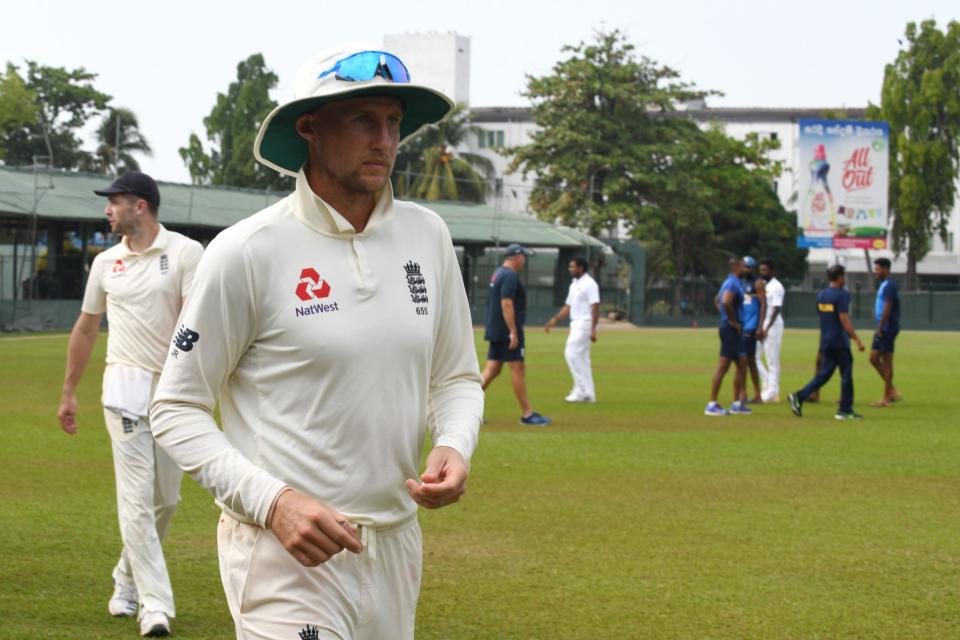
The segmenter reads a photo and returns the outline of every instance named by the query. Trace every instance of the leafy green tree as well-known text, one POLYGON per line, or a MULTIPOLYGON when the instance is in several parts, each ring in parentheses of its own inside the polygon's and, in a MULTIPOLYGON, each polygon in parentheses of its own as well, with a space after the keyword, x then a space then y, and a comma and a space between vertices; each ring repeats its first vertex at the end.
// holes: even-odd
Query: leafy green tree
MULTIPOLYGON (((67 169, 76 169, 90 157, 82 148, 82 142, 77 134, 92 116, 105 108, 112 97, 97 90, 92 83, 98 76, 81 67, 73 70, 60 67, 46 67, 28 59, 25 86, 35 96, 37 118, 5 131, 0 145, 5 149, 5 161, 12 165, 32 165, 34 156, 49 156, 51 166, 67 169)), ((11 69, 16 70, 12 65, 8 67, 8 76, 11 69)))
POLYGON ((907 279, 909 288, 917 288, 917 264, 930 250, 930 239, 934 232, 945 238, 950 214, 957 196, 957 177, 960 167, 960 23, 956 21, 949 22, 944 32, 938 29, 935 20, 925 20, 919 26, 911 21, 906 28, 905 39, 895 61, 885 67, 880 106, 870 105, 870 116, 889 122, 891 132, 889 201, 893 218, 892 232, 893 248, 898 254, 906 251, 908 264, 907 279))
POLYGON ((139 164, 132 154, 141 153, 148 156, 152 155, 152 150, 145 136, 141 133, 136 115, 129 109, 117 107, 111 109, 106 113, 94 134, 97 144, 97 148, 84 169, 102 174, 121 173, 130 170, 139 170, 139 164))
POLYGON ((215 106, 203 121, 210 150, 206 150, 202 141, 196 134, 191 134, 187 144, 179 150, 195 184, 209 184, 251 188, 284 190, 292 188, 293 180, 257 162, 253 154, 253 145, 260 125, 277 103, 269 97, 269 91, 277 86, 278 76, 266 67, 262 53, 249 56, 237 65, 237 79, 229 85, 226 93, 218 93, 215 106))
POLYGON ((681 279, 693 275, 722 273, 724 257, 747 250, 760 253, 760 243, 778 243, 776 252, 765 246, 770 253, 790 254, 790 265, 804 258, 795 248, 795 239, 783 229, 784 219, 793 225, 770 185, 779 168, 765 157, 774 143, 755 138, 740 142, 727 136, 721 128, 702 129, 676 107, 710 95, 681 80, 677 72, 645 57, 637 58, 621 31, 597 32, 595 42, 564 48, 571 56, 555 65, 551 75, 529 78, 526 95, 533 101, 533 118, 540 128, 528 145, 513 150, 515 155, 510 170, 536 175, 530 205, 540 217, 580 226, 594 233, 624 220, 634 236, 651 245, 652 273, 681 279))
POLYGON ((4 160, 4 140, 8 131, 29 125, 36 119, 36 109, 35 105, 36 97, 26 84, 13 65, 8 63, 6 67, 6 72, 0 75, 0 160, 4 160))
POLYGON ((489 181, 493 178, 494 166, 489 159, 481 155, 457 150, 471 134, 476 135, 480 129, 471 123, 471 117, 464 105, 458 104, 450 116, 442 122, 428 128, 401 148, 394 166, 393 182, 398 196, 427 200, 443 200, 483 202, 489 191, 489 181))

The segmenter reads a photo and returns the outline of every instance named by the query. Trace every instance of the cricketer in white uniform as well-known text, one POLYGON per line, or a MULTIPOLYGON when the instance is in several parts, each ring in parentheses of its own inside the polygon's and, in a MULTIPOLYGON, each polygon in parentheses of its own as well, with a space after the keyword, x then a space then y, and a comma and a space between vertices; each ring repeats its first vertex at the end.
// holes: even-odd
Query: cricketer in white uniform
POLYGON ((91 267, 79 317, 71 333, 59 419, 64 430, 71 434, 77 431, 75 390, 95 344, 102 314, 106 312, 109 323, 106 362, 103 380, 104 419, 112 442, 119 521, 123 550, 113 573, 115 588, 107 609, 114 616, 131 616, 139 612, 142 635, 156 636, 170 634, 169 619, 175 615, 174 598, 161 544, 177 506, 182 470, 157 446, 149 427, 148 410, 182 303, 190 289, 203 250, 200 243, 166 229, 156 221, 160 198, 155 180, 134 170, 119 177, 112 185, 94 193, 110 197, 105 210, 113 232, 123 234, 122 241, 96 256, 91 267))
POLYGON ((296 178, 296 190, 283 200, 224 231, 208 247, 180 322, 185 342, 172 344, 151 412, 153 433, 174 459, 217 499, 223 510, 218 529, 221 577, 238 638, 412 638, 421 574, 422 548, 416 505, 434 509, 456 501, 463 491, 483 412, 481 381, 465 289, 449 232, 440 217, 419 205, 394 200, 389 178, 399 142, 446 116, 453 104, 437 91, 409 83, 409 72, 392 53, 341 46, 306 63, 298 76, 295 100, 279 107, 264 121, 254 149, 259 161, 296 178), (432 440, 425 472, 416 478, 426 435, 432 440), (223 431, 212 417, 219 398, 223 431))
POLYGON ((785 289, 780 281, 773 274, 774 265, 770 259, 761 260, 759 271, 761 278, 765 279, 766 313, 762 325, 762 350, 763 357, 756 360, 762 383, 761 399, 765 402, 779 402, 780 356, 784 327, 782 311, 785 295, 785 289))
POLYGON ((596 393, 593 380, 590 353, 591 342, 596 342, 600 298, 599 287, 595 280, 587 273, 587 261, 582 257, 575 257, 569 262, 568 269, 572 279, 564 305, 557 314, 546 323, 545 328, 547 332, 560 321, 570 315, 570 329, 564 351, 565 358, 573 379, 573 389, 564 399, 568 402, 584 402, 591 403, 596 401, 596 393))

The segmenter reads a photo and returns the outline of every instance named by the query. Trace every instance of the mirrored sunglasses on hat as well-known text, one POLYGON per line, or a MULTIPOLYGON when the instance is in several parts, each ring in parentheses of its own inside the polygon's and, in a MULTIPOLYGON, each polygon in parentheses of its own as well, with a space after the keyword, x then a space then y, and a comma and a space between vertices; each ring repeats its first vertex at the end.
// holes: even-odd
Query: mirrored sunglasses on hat
POLYGON ((334 74, 337 80, 358 82, 372 80, 377 77, 396 83, 410 83, 410 74, 403 62, 393 54, 381 51, 363 51, 351 55, 336 62, 333 66, 319 74, 316 78, 320 79, 330 74, 334 74))

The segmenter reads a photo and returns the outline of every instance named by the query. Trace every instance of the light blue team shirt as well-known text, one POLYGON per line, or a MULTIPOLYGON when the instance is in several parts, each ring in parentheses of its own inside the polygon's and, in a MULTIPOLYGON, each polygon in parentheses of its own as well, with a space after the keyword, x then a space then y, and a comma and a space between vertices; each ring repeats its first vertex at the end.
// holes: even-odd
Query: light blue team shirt
POLYGON ((723 302, 724 292, 731 291, 733 295, 733 306, 737 313, 738 321, 742 320, 744 292, 740 279, 733 274, 729 274, 719 290, 716 298, 720 308, 719 310, 721 322, 721 326, 728 325, 729 321, 723 302))

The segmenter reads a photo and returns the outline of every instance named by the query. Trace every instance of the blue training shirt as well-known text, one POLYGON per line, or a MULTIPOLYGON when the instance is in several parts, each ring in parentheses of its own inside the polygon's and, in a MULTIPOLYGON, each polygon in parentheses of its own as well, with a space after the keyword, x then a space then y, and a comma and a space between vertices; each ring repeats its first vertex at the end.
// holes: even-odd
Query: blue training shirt
POLYGON ((817 307, 820 321, 821 343, 820 348, 849 348, 849 337, 840 321, 840 313, 849 313, 850 293, 844 288, 828 286, 817 294, 817 307))
POLYGON ((485 341, 502 342, 509 341, 509 330, 503 316, 501 304, 501 300, 505 298, 512 298, 514 305, 515 321, 519 334, 522 330, 526 311, 526 294, 525 289, 516 272, 508 267, 500 266, 491 277, 485 332, 485 341))
POLYGON ((888 276, 880 285, 877 291, 875 306, 875 320, 878 324, 881 319, 886 302, 891 302, 892 306, 891 313, 886 323, 881 329, 885 332, 898 332, 900 319, 900 301, 898 289, 896 282, 888 276))
POLYGON ((743 287, 739 278, 733 274, 729 274, 718 291, 717 300, 719 305, 720 321, 721 326, 729 325, 729 320, 723 302, 724 292, 731 291, 733 295, 733 307, 737 314, 737 321, 742 320, 742 310, 744 295, 743 287))
POLYGON ((743 303, 741 316, 743 324, 743 330, 748 331, 754 331, 758 328, 760 319, 760 300, 756 293, 756 277, 753 276, 742 280, 743 294, 743 303))

